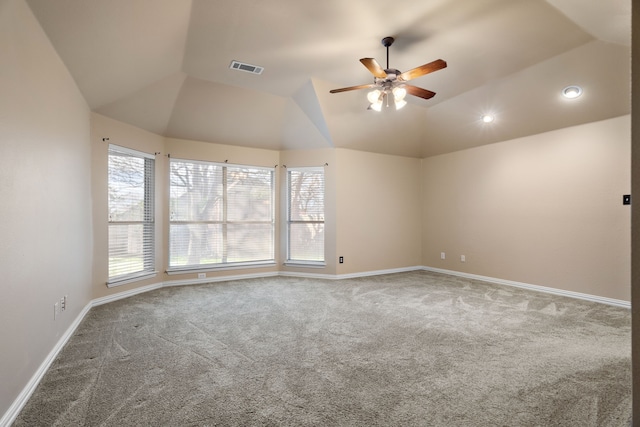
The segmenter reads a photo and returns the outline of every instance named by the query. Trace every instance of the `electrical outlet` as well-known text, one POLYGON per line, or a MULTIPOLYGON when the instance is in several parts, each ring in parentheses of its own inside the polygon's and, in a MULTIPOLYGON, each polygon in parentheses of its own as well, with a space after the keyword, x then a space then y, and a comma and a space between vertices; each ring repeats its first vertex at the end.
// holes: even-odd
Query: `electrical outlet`
POLYGON ((206 278, 206 273, 198 273, 198 279, 201 279, 206 278))
POLYGON ((339 257, 339 262, 340 264, 344 263, 344 257, 342 256, 339 257))
POLYGON ((67 300, 66 302, 67 297, 66 295, 62 297, 60 301, 60 311, 62 312, 66 310, 66 306, 67 300))
POLYGON ((466 258, 465 255, 461 255, 460 260, 462 262, 466 262, 466 258))
POLYGON ((59 313, 60 305, 59 307, 59 302, 56 302, 54 305, 54 320, 56 320, 59 313))
POLYGON ((440 258, 441 260, 445 260, 446 259, 446 255, 445 252, 441 252, 440 254, 440 258))

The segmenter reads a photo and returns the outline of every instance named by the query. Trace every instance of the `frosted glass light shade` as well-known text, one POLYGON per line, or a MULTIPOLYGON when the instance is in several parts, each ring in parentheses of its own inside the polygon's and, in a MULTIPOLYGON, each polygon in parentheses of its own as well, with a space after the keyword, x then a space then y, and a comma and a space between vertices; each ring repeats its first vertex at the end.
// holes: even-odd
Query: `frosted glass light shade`
POLYGON ((407 93, 406 89, 402 87, 395 87, 392 92, 393 92, 394 98, 396 102, 401 101, 404 99, 407 93))
POLYGON ((379 101, 381 93, 381 91, 376 89, 372 91, 367 94, 367 98, 371 104, 373 104, 379 101))

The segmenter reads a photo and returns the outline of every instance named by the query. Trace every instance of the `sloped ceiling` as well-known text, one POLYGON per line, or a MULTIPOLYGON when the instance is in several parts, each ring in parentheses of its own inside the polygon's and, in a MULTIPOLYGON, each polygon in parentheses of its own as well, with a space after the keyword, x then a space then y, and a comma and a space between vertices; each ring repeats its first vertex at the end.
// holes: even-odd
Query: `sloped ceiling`
POLYGON ((630 46, 631 0, 430 0, 365 0, 269 0, 236 0, 229 2, 198 0, 26 0, 94 111, 158 134, 176 138, 271 149, 304 149, 339 147, 404 156, 425 157, 630 113, 630 46), (371 74, 357 60, 371 56, 385 66, 386 52, 380 41, 385 35, 397 38, 390 50, 390 66, 404 71, 442 57, 449 67, 411 81, 438 94, 429 101, 413 97, 403 110, 367 111, 366 90, 329 94, 330 89, 373 82, 371 74), (264 67, 261 76, 234 70, 228 67, 233 59, 264 67), (560 96, 561 89, 574 83, 585 89, 582 97, 569 101, 560 96), (493 113, 497 119, 489 125, 480 122, 483 113, 493 113))

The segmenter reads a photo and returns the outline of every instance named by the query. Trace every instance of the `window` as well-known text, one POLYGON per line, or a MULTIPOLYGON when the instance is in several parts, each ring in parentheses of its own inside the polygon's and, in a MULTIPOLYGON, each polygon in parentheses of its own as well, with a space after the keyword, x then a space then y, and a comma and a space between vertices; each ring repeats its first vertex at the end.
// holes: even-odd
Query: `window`
POLYGON ((324 265, 324 191, 325 185, 323 168, 288 168, 287 175, 288 202, 287 207, 287 262, 295 263, 324 265))
POLYGON ((154 156, 110 144, 108 155, 108 238, 109 244, 108 283, 121 282, 155 273, 154 236, 154 156))
POLYGON ((169 270, 198 269, 229 266, 274 263, 274 235, 275 231, 274 210, 274 169, 204 162, 170 159, 170 227, 169 270))

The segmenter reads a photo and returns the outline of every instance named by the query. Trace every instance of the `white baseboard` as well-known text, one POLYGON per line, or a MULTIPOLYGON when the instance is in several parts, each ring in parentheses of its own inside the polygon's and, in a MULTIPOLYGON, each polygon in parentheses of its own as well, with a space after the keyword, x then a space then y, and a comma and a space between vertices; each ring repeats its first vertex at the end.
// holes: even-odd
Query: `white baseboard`
POLYGON ((33 393, 43 377, 59 353, 73 334, 93 305, 90 303, 85 306, 52 349, 19 395, 7 411, 0 420, 0 427, 8 427, 13 423, 33 393))
POLYGON ((422 270, 422 266, 411 266, 413 267, 408 267, 392 269, 380 270, 371 271, 355 273, 336 275, 332 277, 337 280, 355 278, 375 276, 380 275, 400 273, 413 271, 422 270))
POLYGON ((164 287, 163 286, 163 281, 158 283, 144 286, 139 288, 135 288, 127 291, 120 292, 110 295, 103 297, 97 298, 91 301, 90 305, 94 307, 126 298, 139 294, 147 292, 164 287))
POLYGON ((410 267, 336 275, 293 272, 279 272, 251 274, 168 281, 150 285, 94 299, 87 304, 79 314, 45 359, 18 397, 0 420, 0 427, 7 427, 12 424, 57 356, 91 308, 108 303, 164 287, 189 285, 246 279, 272 277, 279 276, 338 280, 398 273, 421 270, 478 280, 496 284, 514 287, 601 303, 630 309, 631 305, 628 301, 614 299, 570 291, 467 273, 424 266, 410 267))
POLYGON ((412 267, 408 267, 393 269, 369 271, 363 272, 344 274, 337 275, 331 274, 308 273, 304 272, 280 271, 277 276, 288 277, 313 278, 317 279, 338 280, 363 277, 367 277, 379 275, 399 273, 419 270, 423 270, 421 266, 414 266, 412 267))
POLYGON ((425 266, 421 269, 428 271, 483 281, 496 284, 520 288, 540 292, 573 298, 615 306, 630 309, 632 304, 628 301, 615 299, 594 295, 565 290, 537 285, 496 278, 461 272, 425 266))

